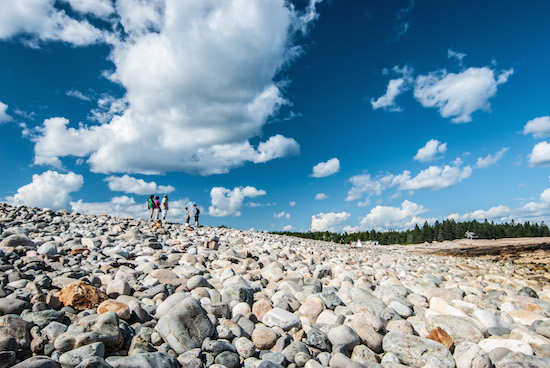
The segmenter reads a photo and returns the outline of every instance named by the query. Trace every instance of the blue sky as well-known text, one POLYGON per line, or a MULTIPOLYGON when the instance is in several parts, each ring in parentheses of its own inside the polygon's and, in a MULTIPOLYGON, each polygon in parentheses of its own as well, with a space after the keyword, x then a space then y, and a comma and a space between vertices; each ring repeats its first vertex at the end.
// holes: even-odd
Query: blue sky
POLYGON ((405 229, 438 219, 512 221, 550 221, 550 175, 549 47, 550 32, 546 19, 550 6, 545 0, 519 4, 511 1, 442 1, 198 0, 194 1, 158 0, 0 0, 0 199, 6 202, 89 213, 147 217, 145 202, 149 194, 169 195, 171 206, 168 218, 181 222, 185 206, 199 205, 202 224, 271 231, 354 231, 376 229, 405 229))

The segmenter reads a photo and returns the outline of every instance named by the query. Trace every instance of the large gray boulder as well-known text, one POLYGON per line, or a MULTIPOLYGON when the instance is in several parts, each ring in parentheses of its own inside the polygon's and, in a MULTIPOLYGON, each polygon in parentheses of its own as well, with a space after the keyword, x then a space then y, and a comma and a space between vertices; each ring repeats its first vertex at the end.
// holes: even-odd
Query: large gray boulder
POLYGON ((158 332, 174 351, 180 354, 190 349, 199 348, 207 337, 211 337, 215 330, 207 314, 200 304, 195 298, 190 297, 183 300, 175 306, 161 318, 155 328, 158 332))
POLYGON ((429 339, 394 332, 390 332, 383 338, 383 350, 387 353, 389 352, 395 354, 403 364, 415 367, 421 367, 430 364, 435 367, 444 368, 455 368, 455 362, 450 352, 444 345, 429 339))

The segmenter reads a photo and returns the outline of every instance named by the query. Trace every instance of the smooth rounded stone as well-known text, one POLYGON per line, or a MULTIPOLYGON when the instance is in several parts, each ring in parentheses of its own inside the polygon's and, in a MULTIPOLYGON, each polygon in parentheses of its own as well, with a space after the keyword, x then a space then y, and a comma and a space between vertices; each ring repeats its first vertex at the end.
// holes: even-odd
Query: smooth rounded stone
POLYGON ((412 366, 424 366, 428 364, 432 364, 436 367, 445 368, 455 368, 455 362, 451 354, 447 348, 440 343, 424 338, 393 332, 389 332, 384 336, 383 343, 383 351, 390 352, 396 355, 402 363, 412 366))
POLYGON ((121 295, 130 295, 131 293, 131 288, 127 281, 126 281, 122 279, 114 279, 108 283, 106 290, 106 294, 111 298, 115 299, 121 295))
POLYGON ((10 235, 1 241, 0 242, 0 248, 7 247, 18 247, 16 246, 30 247, 35 248, 36 244, 31 240, 26 237, 26 236, 18 234, 12 234, 14 235, 10 235))
POLYGON ((42 356, 36 356, 27 359, 11 367, 14 368, 62 368, 61 364, 60 364, 55 360, 42 356))
POLYGON ((236 353, 236 349, 230 342, 221 340, 211 340, 210 338, 206 338, 202 343, 201 350, 211 353, 216 356, 222 352, 226 351, 230 351, 236 353))
POLYGON ((64 368, 68 367, 71 368, 76 366, 82 362, 82 361, 91 356, 97 356, 103 358, 105 353, 105 347, 102 342, 98 342, 87 345, 78 348, 64 353, 59 357, 59 361, 64 368))
POLYGON ((175 351, 180 354, 189 349, 200 347, 205 338, 211 336, 215 330, 213 325, 205 311, 196 299, 190 297, 183 300, 167 312, 158 322, 155 328, 162 337, 170 346, 175 351))
POLYGON ((178 304, 183 300, 189 297, 189 295, 181 292, 178 292, 168 296, 161 304, 160 303, 156 309, 155 316, 159 319, 163 317, 168 311, 178 304))
POLYGON ((286 347, 282 350, 282 353, 285 357, 288 362, 293 363, 295 362, 295 356, 299 353, 303 353, 309 355, 307 356, 311 356, 311 354, 307 346, 307 345, 300 341, 293 341, 286 347))
POLYGON ((430 302, 433 297, 438 297, 444 299, 448 301, 456 299, 463 299, 465 292, 458 288, 442 288, 437 287, 433 288, 427 288, 420 293, 430 302))
POLYGON ((315 297, 310 297, 303 303, 298 310, 299 315, 307 318, 314 323, 319 315, 326 308, 321 298, 315 297))
POLYGON ((125 303, 119 301, 111 300, 106 300, 99 305, 96 312, 100 315, 109 312, 113 312, 117 314, 119 318, 126 321, 130 319, 131 315, 129 306, 125 303))
POLYGON ((501 327, 491 327, 493 328, 488 328, 488 334, 491 336, 498 336, 509 335, 511 331, 509 328, 501 327))
POLYGON ((524 286, 518 291, 518 295, 521 296, 525 296, 533 298, 539 298, 538 294, 532 288, 524 286))
POLYGON ((217 355, 214 362, 228 368, 234 368, 239 367, 240 363, 240 359, 238 354, 230 351, 224 351, 217 355))
POLYGON ((521 353, 527 355, 533 355, 534 353, 532 347, 528 343, 521 341, 513 339, 484 339, 486 340, 479 341, 478 344, 485 352, 489 353, 493 350, 499 348, 505 348, 515 352, 521 353))
POLYGON ((59 322, 63 322, 65 318, 65 313, 55 310, 49 309, 47 310, 35 312, 26 311, 21 314, 21 318, 25 320, 33 323, 41 328, 43 328, 53 321, 59 322))
POLYGON ((120 350, 124 342, 124 338, 119 327, 119 319, 115 312, 108 312, 98 316, 88 316, 96 320, 91 326, 82 323, 76 326, 72 326, 64 333, 55 339, 54 344, 55 349, 61 353, 95 342, 102 342, 105 346, 105 351, 108 353, 120 350))
POLYGON ((307 337, 304 342, 308 345, 317 349, 324 351, 330 350, 330 343, 327 336, 324 332, 317 328, 311 328, 307 333, 307 337))
POLYGON ((17 351, 18 347, 17 341, 13 337, 9 336, 0 336, 0 351, 17 351))
POLYGON ((363 304, 371 308, 378 314, 382 313, 383 310, 387 307, 385 303, 372 294, 372 293, 361 287, 353 287, 350 294, 352 301, 363 304))
POLYGON ((341 353, 335 353, 331 358, 329 364, 331 368, 371 368, 382 367, 380 364, 371 362, 362 363, 360 362, 354 361, 345 355, 341 353))
POLYGON ((240 302, 242 303, 237 303, 232 309, 232 315, 235 316, 239 315, 240 314, 244 316, 251 312, 251 308, 249 304, 248 303, 240 302))
POLYGON ((256 316, 259 321, 262 321, 264 316, 269 310, 273 309, 273 306, 268 300, 262 299, 253 303, 252 308, 252 313, 256 316))
POLYGON ((372 362, 373 363, 378 363, 379 361, 377 354, 367 347, 368 346, 362 345, 358 345, 353 348, 353 350, 351 356, 351 360, 362 363, 372 362))
POLYGON ((514 339, 526 342, 533 347, 538 347, 538 346, 550 344, 550 339, 540 335, 532 332, 522 327, 513 329, 509 336, 510 339, 514 339))
POLYGON ((429 331, 437 327, 442 328, 453 340, 457 344, 467 341, 474 342, 478 342, 484 339, 484 335, 476 324, 471 320, 472 319, 449 315, 435 315, 427 318, 427 326, 429 331))
POLYGON ((336 323, 337 319, 337 315, 332 310, 328 309, 320 313, 316 320, 316 323, 320 325, 333 325, 336 323))
POLYGON ((390 365, 393 364, 401 364, 401 362, 398 357, 394 354, 390 352, 388 352, 383 355, 383 356, 380 363, 385 367, 390 365))
POLYGON ((493 313, 492 312, 480 309, 476 309, 472 314, 473 319, 474 318, 486 328, 488 329, 490 328, 494 328, 499 326, 499 318, 493 313))
POLYGON ((59 294, 59 300, 66 306, 70 306, 78 310, 95 309, 102 302, 108 299, 107 295, 97 288, 89 284, 82 281, 76 281, 64 287, 59 294))
POLYGON ((405 320, 394 320, 387 323, 386 330, 389 332, 397 332, 405 334, 414 335, 414 330, 413 326, 409 321, 405 320))
POLYGON ((239 355, 241 358, 246 359, 250 357, 255 353, 256 347, 254 343, 249 339, 245 337, 238 337, 233 340, 233 344, 239 355))
POLYGON ((520 324, 528 326, 532 325, 536 321, 540 320, 542 321, 549 320, 549 318, 542 315, 538 313, 524 310, 513 310, 506 313, 513 318, 514 322, 520 324))
POLYGON ((132 356, 122 357, 112 356, 107 358, 106 361, 114 368, 156 368, 160 367, 165 368, 179 368, 180 366, 176 359, 170 354, 162 352, 156 352, 154 353, 145 353, 130 355, 132 356))
POLYGON ((539 357, 543 358, 550 359, 550 345, 540 345, 542 346, 534 347, 533 349, 536 356, 539 357))
POLYGON ((407 300, 408 300, 415 306, 421 307, 424 308, 428 308, 429 306, 428 299, 424 296, 416 293, 412 293, 412 294, 407 295, 407 300))
POLYGON ((324 304, 327 309, 333 310, 338 306, 344 305, 344 304, 341 299, 338 295, 334 290, 326 290, 322 292, 321 293, 312 295, 312 297, 318 297, 322 300, 324 304))
POLYGON ((37 252, 38 254, 43 255, 57 255, 58 253, 58 251, 56 245, 52 243, 45 243, 38 247, 37 252))
POLYGON ((264 353, 260 353, 261 360, 268 361, 275 363, 279 365, 283 365, 287 362, 285 355, 279 352, 266 352, 264 353))
POLYGON ((357 345, 361 342, 360 338, 354 330, 350 327, 346 325, 341 325, 330 328, 327 334, 327 336, 333 346, 338 345, 342 345, 346 347, 350 351, 357 345))
POLYGON ((536 333, 545 337, 550 338, 550 320, 545 320, 547 321, 542 321, 536 328, 536 333))
POLYGON ((413 315, 413 311, 408 307, 397 301, 391 301, 388 306, 388 308, 392 308, 393 309, 398 313, 400 317, 405 318, 409 317, 413 315))
POLYGON ((275 344, 280 336, 274 329, 265 327, 255 328, 251 335, 252 341, 259 350, 264 350, 271 349, 275 344))
POLYGON ((16 362, 16 355, 15 351, 0 351, 0 368, 8 368, 13 366, 16 362))
POLYGON ((284 366, 268 360, 262 360, 261 362, 256 365, 255 364, 255 368, 284 368, 284 366))
POLYGON ((383 335, 377 331, 385 332, 384 324, 379 317, 366 313, 361 313, 350 316, 346 319, 345 324, 350 326, 353 330, 360 338, 364 345, 365 345, 377 353, 381 353, 382 349, 383 335))
POLYGON ((255 329, 255 324, 248 318, 242 316, 238 316, 237 325, 241 328, 242 334, 243 335, 249 337, 250 337, 255 329))
POLYGON ((488 354, 493 364, 497 363, 500 360, 506 355, 512 351, 508 349, 503 347, 499 347, 499 348, 494 349, 490 352, 488 354))
POLYGON ((550 359, 544 359, 515 352, 510 352, 503 356, 499 361, 495 363, 495 368, 516 368, 520 367, 539 368, 546 368, 550 366, 550 359))
POLYGON ((455 348, 453 356, 456 364, 456 368, 491 368, 492 364, 491 360, 488 354, 480 348, 477 344, 470 342, 464 342, 457 345, 455 348))
POLYGON ((112 368, 112 366, 106 362, 103 358, 97 356, 93 356, 85 359, 78 365, 74 368, 112 368))
POLYGON ((287 331, 294 327, 301 327, 301 321, 298 316, 280 308, 273 308, 264 315, 262 321, 266 326, 271 327, 275 326, 287 331))
POLYGON ((0 298, 0 312, 3 314, 13 314, 20 315, 23 310, 27 309, 31 309, 31 304, 23 300, 15 298, 7 297, 9 298, 0 298))
POLYGON ((64 324, 56 321, 52 321, 46 326, 41 330, 41 333, 47 337, 49 341, 54 341, 55 339, 66 331, 68 327, 64 324))
POLYGON ((200 275, 195 275, 188 279, 187 283, 186 285, 189 290, 192 290, 200 287, 211 288, 212 286, 204 276, 200 275))
POLYGON ((0 316, 0 336, 5 337, 13 337, 17 343, 20 348, 28 350, 30 347, 31 338, 30 334, 30 330, 33 324, 17 316, 10 315, 0 316))

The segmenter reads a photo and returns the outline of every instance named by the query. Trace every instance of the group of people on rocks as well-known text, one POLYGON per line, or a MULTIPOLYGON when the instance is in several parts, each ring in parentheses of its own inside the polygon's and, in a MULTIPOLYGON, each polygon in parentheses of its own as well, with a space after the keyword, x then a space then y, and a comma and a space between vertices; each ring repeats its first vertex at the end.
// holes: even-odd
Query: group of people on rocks
MULTIPOLYGON (((165 194, 162 200, 163 201, 159 201, 159 196, 152 195, 148 198, 147 202, 148 208, 150 211, 150 216, 149 220, 153 222, 153 216, 155 222, 161 220, 162 224, 166 223, 166 219, 167 213, 169 209, 168 200, 168 196, 165 194)), ((199 217, 200 211, 198 207, 194 204, 193 206, 194 210, 194 218, 196 227, 199 227, 199 217)), ((186 215, 186 225, 189 225, 190 221, 190 215, 188 207, 185 207, 186 215)))

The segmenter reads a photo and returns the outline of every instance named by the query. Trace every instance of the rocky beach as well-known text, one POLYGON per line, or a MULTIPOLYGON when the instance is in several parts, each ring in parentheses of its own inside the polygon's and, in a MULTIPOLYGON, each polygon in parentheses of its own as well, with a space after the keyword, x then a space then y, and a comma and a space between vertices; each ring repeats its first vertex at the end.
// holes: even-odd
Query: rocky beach
POLYGON ((203 227, 192 230, 180 224, 153 225, 148 221, 90 215, 0 204, 0 368, 200 367, 257 368, 302 367, 310 368, 381 367, 481 368, 550 367, 550 287, 547 269, 488 257, 462 257, 460 252, 445 252, 444 246, 373 246, 354 248, 344 245, 234 229, 203 227))

